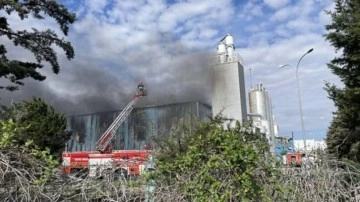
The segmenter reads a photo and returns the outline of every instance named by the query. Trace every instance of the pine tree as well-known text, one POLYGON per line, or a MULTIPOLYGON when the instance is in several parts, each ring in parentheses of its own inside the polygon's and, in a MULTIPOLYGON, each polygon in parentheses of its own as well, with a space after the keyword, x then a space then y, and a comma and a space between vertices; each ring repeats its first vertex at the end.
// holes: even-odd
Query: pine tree
POLYGON ((34 28, 30 30, 13 30, 9 24, 6 15, 17 14, 21 20, 26 20, 31 16, 36 19, 40 20, 46 17, 52 18, 57 22, 65 36, 68 34, 69 26, 71 24, 75 21, 75 14, 68 12, 67 8, 53 0, 0 0, 0 37, 7 37, 16 46, 20 46, 32 52, 37 62, 30 62, 13 59, 11 59, 6 56, 7 50, 4 44, 0 44, 0 78, 4 78, 10 81, 10 85, 0 85, 0 89, 17 90, 19 85, 23 85, 22 79, 29 78, 41 81, 45 80, 45 76, 38 72, 38 69, 43 67, 42 62, 47 62, 51 65, 53 72, 57 74, 60 69, 56 53, 54 49, 54 45, 57 46, 64 51, 69 60, 74 57, 74 51, 71 43, 61 38, 52 30, 41 31, 34 28))
POLYGON ((23 128, 22 133, 14 137, 14 141, 19 145, 24 145, 27 141, 31 140, 40 150, 44 150, 49 149, 51 154, 58 157, 63 150, 67 141, 69 140, 70 136, 70 132, 66 130, 67 122, 66 117, 62 114, 56 112, 52 107, 48 105, 40 98, 34 98, 29 101, 24 101, 20 103, 14 104, 13 108, 9 109, 7 119, 12 119, 16 124, 18 128, 23 128))
POLYGON ((333 100, 338 111, 334 112, 334 118, 329 129, 326 140, 329 153, 338 158, 345 158, 360 162, 360 93, 360 1, 356 0, 335 0, 335 11, 326 11, 332 17, 332 24, 325 26, 328 33, 324 34, 326 38, 337 51, 341 53, 338 57, 334 58, 328 65, 332 72, 339 77, 343 84, 341 88, 333 84, 327 83, 325 88, 328 92, 329 98, 333 100))

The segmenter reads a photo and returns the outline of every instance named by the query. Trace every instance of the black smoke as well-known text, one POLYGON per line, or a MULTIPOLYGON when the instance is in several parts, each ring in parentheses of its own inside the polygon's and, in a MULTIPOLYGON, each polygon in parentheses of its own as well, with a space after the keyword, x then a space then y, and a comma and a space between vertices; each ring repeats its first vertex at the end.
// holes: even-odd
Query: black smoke
MULTIPOLYGON (((1 104, 8 105, 12 102, 18 102, 22 100, 27 100, 33 97, 40 97, 60 112, 70 115, 88 114, 103 111, 121 110, 130 100, 132 95, 136 90, 137 85, 141 80, 147 85, 148 91, 148 96, 140 100, 137 106, 159 105, 171 103, 176 103, 188 101, 199 101, 209 104, 210 92, 210 82, 209 77, 210 73, 209 58, 209 54, 205 52, 191 50, 183 45, 178 41, 170 37, 159 37, 151 37, 141 50, 131 50, 115 61, 110 61, 106 58, 102 59, 94 58, 90 55, 80 54, 81 56, 72 61, 61 60, 61 71, 59 75, 52 74, 48 68, 43 71, 48 77, 45 81, 41 82, 30 80, 25 80, 25 85, 15 92, 11 92, 1 91, 1 104), (159 55, 160 48, 162 52, 159 55)), ((76 51, 88 51, 85 49, 76 48, 76 51)))

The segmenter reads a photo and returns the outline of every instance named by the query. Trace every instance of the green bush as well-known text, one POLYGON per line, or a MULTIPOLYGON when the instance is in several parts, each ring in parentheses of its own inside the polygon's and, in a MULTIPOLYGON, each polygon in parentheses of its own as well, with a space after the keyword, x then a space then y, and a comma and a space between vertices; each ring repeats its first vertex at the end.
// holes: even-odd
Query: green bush
POLYGON ((271 201, 280 197, 283 189, 278 185, 279 173, 269 151, 269 147, 266 141, 259 134, 254 134, 250 128, 241 126, 238 121, 235 127, 224 127, 229 120, 217 117, 216 119, 208 123, 202 123, 192 135, 178 136, 180 134, 189 132, 183 125, 173 132, 168 139, 162 141, 157 140, 159 149, 156 159, 157 170, 153 176, 159 189, 164 186, 169 186, 176 187, 179 191, 183 198, 189 201, 271 201))

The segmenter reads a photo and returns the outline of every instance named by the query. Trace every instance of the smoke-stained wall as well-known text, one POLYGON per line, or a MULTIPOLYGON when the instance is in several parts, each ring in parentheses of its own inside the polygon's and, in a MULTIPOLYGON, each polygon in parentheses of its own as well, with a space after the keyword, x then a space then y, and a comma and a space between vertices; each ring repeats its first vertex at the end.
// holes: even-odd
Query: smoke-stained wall
MULTIPOLYGON (((142 149, 146 145, 152 145, 152 137, 163 136, 169 135, 170 132, 175 125, 180 121, 186 125, 192 127, 194 127, 198 120, 203 121, 207 121, 210 116, 211 118, 211 106, 198 102, 187 102, 185 103, 169 104, 165 105, 140 108, 135 108, 129 116, 119 128, 112 142, 113 149, 142 149)), ((121 111, 111 111, 78 116, 72 116, 68 118, 68 130, 72 131, 72 136, 67 145, 67 149, 70 151, 78 151, 95 150, 96 143, 99 138, 120 112, 121 111)))

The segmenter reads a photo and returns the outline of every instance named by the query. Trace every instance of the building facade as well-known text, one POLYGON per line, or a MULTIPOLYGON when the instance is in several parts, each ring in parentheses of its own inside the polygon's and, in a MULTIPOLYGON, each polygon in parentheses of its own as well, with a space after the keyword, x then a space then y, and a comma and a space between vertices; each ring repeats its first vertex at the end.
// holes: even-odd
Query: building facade
POLYGON ((235 52, 235 48, 232 35, 226 35, 220 42, 217 48, 217 54, 214 61, 212 65, 212 113, 214 117, 220 114, 227 118, 231 118, 240 121, 241 123, 245 123, 247 119, 246 96, 245 92, 244 69, 240 56, 235 52))
MULTIPOLYGON (((112 149, 142 149, 146 146, 151 146, 153 143, 153 137, 157 137, 166 136, 170 134, 178 124, 183 124, 189 127, 191 132, 192 127, 195 127, 198 121, 208 121, 208 119, 211 115, 211 107, 205 104, 197 102, 188 102, 184 103, 169 104, 158 106, 153 106, 141 108, 135 108, 117 131, 115 137, 112 141, 112 149)), ((110 125, 121 111, 112 111, 110 112, 103 112, 85 115, 68 117, 68 130, 72 131, 72 136, 67 145, 67 151, 88 151, 95 150, 96 144, 97 141, 110 125)))
MULTIPOLYGON (((322 151, 326 149, 326 143, 324 140, 306 139, 306 152, 307 154, 311 154, 319 150, 323 150, 322 151)), ((304 140, 294 140, 294 144, 295 150, 301 152, 305 152, 304 147, 304 140)))

